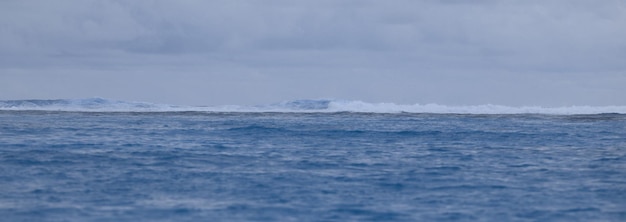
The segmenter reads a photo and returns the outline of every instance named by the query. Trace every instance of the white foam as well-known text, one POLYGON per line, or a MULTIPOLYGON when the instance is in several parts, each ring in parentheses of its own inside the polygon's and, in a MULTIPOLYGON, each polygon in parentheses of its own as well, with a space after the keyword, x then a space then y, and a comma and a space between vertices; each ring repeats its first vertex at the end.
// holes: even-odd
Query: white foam
POLYGON ((0 101, 0 110, 25 110, 93 112, 182 112, 186 111, 207 112, 316 112, 320 113, 341 112, 384 113, 417 113, 468 114, 551 114, 560 115, 613 113, 626 114, 626 106, 584 106, 554 107, 550 108, 535 106, 514 107, 497 105, 451 106, 432 104, 420 104, 406 105, 390 103, 370 103, 359 101, 333 100, 296 100, 267 105, 251 106, 238 106, 234 105, 226 106, 180 106, 139 102, 131 102, 111 100, 99 98, 83 99, 41 100, 14 100, 0 101))
POLYGON ((436 113, 481 114, 557 114, 561 115, 580 114, 622 113, 626 113, 626 106, 606 106, 602 107, 584 106, 556 107, 550 108, 535 106, 529 106, 515 107, 489 104, 485 105, 465 106, 450 106, 434 104, 427 104, 401 105, 390 103, 368 103, 357 101, 346 101, 342 102, 331 102, 329 109, 340 111, 354 111, 378 113, 397 113, 401 112, 414 113, 436 113))

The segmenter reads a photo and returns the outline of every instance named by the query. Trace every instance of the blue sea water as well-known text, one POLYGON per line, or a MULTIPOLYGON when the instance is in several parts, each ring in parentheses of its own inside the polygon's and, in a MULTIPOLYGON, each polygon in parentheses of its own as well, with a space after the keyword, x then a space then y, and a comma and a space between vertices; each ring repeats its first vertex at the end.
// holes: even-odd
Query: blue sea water
MULTIPOLYGON (((452 114, 420 113, 318 112, 216 112, 194 111, 141 112, 23 110, 8 110, 0 110, 0 221, 626 221, 626 115, 617 113, 574 115, 534 114, 452 114)), ((295 102, 298 109, 313 110, 324 109, 324 103, 295 102)))

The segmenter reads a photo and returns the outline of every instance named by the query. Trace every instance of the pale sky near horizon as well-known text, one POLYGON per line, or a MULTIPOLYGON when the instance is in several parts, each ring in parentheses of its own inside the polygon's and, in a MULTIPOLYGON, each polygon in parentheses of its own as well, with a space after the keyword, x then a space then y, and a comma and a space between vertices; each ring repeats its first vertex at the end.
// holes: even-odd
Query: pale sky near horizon
POLYGON ((404 104, 431 103, 446 105, 467 105, 494 104, 514 106, 626 105, 626 0, 473 0, 392 0, 388 1, 366 0, 181 0, 177 1, 155 0, 67 0, 45 1, 2 0, 0 4, 0 100, 76 98, 100 97, 121 100, 190 105, 265 104, 296 99, 330 98, 404 104))

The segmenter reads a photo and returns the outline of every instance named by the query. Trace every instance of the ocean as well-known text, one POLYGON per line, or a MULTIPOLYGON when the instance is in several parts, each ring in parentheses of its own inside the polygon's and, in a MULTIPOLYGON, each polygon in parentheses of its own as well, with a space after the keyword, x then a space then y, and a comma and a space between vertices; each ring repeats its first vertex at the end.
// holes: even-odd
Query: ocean
POLYGON ((326 100, 299 100, 264 106, 185 107, 94 99, 77 100, 26 100, 0 101, 0 221, 626 221, 626 107, 574 107, 552 108, 529 107, 517 108, 498 106, 449 107, 436 105, 419 105, 407 106, 326 100))

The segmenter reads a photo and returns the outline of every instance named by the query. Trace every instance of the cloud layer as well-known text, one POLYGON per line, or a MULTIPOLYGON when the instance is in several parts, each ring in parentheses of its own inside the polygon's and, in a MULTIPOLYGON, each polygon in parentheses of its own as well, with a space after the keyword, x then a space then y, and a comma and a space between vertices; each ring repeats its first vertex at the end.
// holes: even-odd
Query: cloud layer
POLYGON ((375 102, 465 104, 541 105, 548 106, 577 105, 622 105, 626 104, 626 68, 626 2, 618 0, 597 1, 581 0, 518 1, 408 1, 348 1, 225 0, 207 1, 192 0, 172 1, 100 1, 94 0, 26 1, 8 0, 0 4, 0 99, 79 97, 97 96, 158 102, 214 105, 219 104, 254 104, 301 98, 328 98, 357 99, 375 102))

